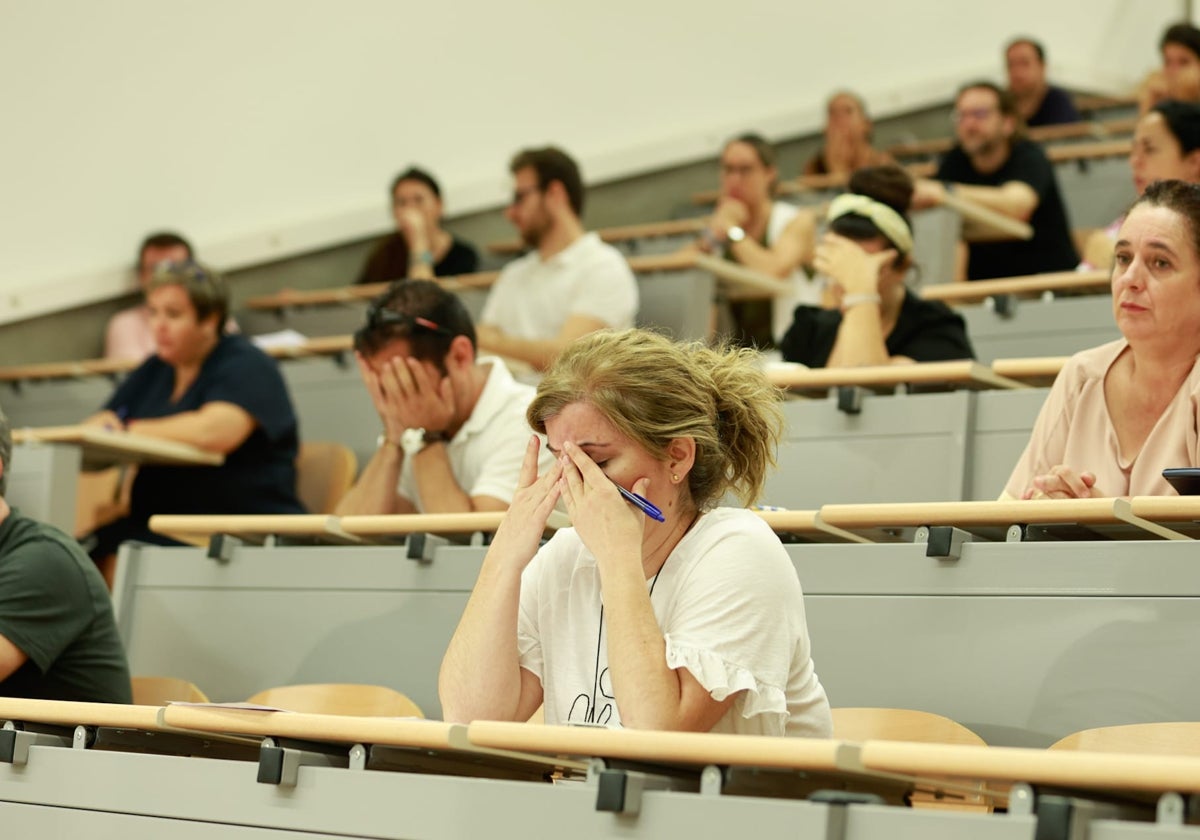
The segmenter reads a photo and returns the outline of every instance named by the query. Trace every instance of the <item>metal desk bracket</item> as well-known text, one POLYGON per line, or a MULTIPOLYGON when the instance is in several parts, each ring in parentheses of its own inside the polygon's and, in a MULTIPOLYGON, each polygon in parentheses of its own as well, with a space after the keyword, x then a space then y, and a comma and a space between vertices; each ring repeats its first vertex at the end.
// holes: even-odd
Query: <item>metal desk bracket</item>
POLYGON ((986 300, 990 301, 990 305, 995 314, 1002 319, 1010 319, 1015 317, 1016 311, 1018 304, 1018 299, 1013 295, 1007 294, 989 296, 986 300))
POLYGON ((809 802, 828 805, 825 840, 843 840, 846 833, 847 806, 858 804, 885 805, 884 798, 874 794, 834 790, 824 790, 815 792, 807 798, 809 802))
POLYGON ((1063 794, 1040 793, 1028 784, 1018 782, 1010 791, 1009 814, 1017 816, 1036 816, 1035 840, 1084 840, 1089 836, 1091 823, 1096 820, 1132 820, 1145 821, 1148 817, 1147 809, 1128 804, 1090 799, 1063 794))
POLYGON ((244 541, 230 535, 217 533, 210 537, 206 555, 210 559, 215 560, 223 564, 231 562, 234 550, 245 545, 244 541))
POLYGON ((26 765, 28 761, 28 751, 31 746, 46 746, 71 747, 74 739, 65 735, 26 731, 20 728, 22 724, 7 720, 0 730, 0 762, 20 766, 26 765))
POLYGON ((857 415, 861 413, 865 389, 859 386, 850 386, 844 385, 837 387, 836 405, 838 410, 849 415, 857 415))
POLYGON ((451 543, 444 537, 426 533, 415 533, 408 536, 406 543, 406 558, 423 565, 431 564, 438 549, 451 543))
POLYGON ((916 531, 914 537, 914 543, 924 543, 926 546, 925 557, 958 561, 961 557, 963 544, 973 541, 971 533, 954 526, 921 526, 916 531))
POLYGON ((264 739, 260 748, 257 778, 259 783, 293 787, 297 784, 299 768, 303 766, 332 767, 349 767, 350 753, 343 747, 331 747, 327 745, 307 744, 268 737, 264 739))
POLYGON ((694 776, 684 777, 639 770, 609 768, 602 758, 589 761, 588 780, 597 790, 595 811, 619 814, 634 815, 640 812, 643 792, 650 790, 676 790, 694 792, 698 790, 698 781, 694 776))

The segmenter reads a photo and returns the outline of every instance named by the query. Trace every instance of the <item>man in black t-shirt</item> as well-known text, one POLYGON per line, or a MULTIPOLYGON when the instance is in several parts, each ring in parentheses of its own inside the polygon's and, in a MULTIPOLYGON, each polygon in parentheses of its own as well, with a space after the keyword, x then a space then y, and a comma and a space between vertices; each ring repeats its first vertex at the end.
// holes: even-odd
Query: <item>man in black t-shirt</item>
POLYGON ((1053 168, 1038 144, 1019 138, 1019 122, 1011 96, 989 82, 977 82, 960 89, 954 113, 958 143, 942 160, 935 179, 918 181, 913 207, 928 207, 941 203, 948 192, 1018 220, 1027 221, 1033 229, 1033 239, 978 242, 970 242, 967 278, 972 280, 1072 270, 1080 261, 1071 237, 1067 215, 1053 168))
POLYGON ((1013 96, 1017 110, 1028 127, 1079 122, 1081 118, 1069 93, 1062 89, 1050 84, 1047 78, 1044 49, 1040 43, 1029 38, 1022 37, 1011 41, 1005 51, 1009 93, 1013 96))
POLYGON ((97 568, 75 541, 56 529, 25 517, 8 505, 4 498, 8 466, 11 460, 12 442, 8 421, 0 411, 0 696, 96 702, 131 703, 131 684, 125 655, 114 621, 111 600, 97 568))

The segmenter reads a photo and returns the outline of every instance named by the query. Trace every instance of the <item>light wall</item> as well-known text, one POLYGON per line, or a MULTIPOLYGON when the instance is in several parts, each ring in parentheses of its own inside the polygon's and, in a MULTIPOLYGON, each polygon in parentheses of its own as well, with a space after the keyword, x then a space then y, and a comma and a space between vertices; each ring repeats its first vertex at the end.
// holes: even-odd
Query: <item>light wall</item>
POLYGON ((1011 35, 1025 32, 1045 41, 1058 80, 1096 90, 1127 90, 1155 63, 1157 35, 1183 4, 1093 0, 1086 9, 1064 0, 1011 0, 1003 4, 871 0, 851 5, 746 0, 736 3, 614 0, 586 5, 548 0, 416 4, 389 0, 213 0, 191 4, 158 0, 5 0, 0 6, 0 220, 0 324, 129 293, 132 250, 143 233, 163 226, 186 231, 207 259, 226 270, 263 263, 375 234, 388 226, 385 186, 396 170, 418 161, 441 176, 450 214, 498 205, 507 194, 506 160, 520 146, 554 141, 573 151, 594 183, 710 156, 725 136, 752 126, 774 137, 794 136, 820 126, 822 101, 835 87, 855 87, 881 116, 945 100, 962 79, 1001 74, 1000 44, 1011 35))

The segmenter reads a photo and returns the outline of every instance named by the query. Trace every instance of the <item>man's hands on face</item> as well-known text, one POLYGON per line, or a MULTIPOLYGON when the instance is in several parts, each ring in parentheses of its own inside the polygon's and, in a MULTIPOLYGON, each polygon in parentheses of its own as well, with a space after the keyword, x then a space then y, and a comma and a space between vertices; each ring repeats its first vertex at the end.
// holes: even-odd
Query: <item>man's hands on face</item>
POLYGON ((398 442, 404 430, 410 428, 423 428, 429 431, 443 432, 453 424, 456 414, 456 402, 450 378, 441 374, 433 364, 408 357, 396 357, 382 363, 376 371, 359 355, 358 364, 365 384, 383 424, 388 441, 398 442))

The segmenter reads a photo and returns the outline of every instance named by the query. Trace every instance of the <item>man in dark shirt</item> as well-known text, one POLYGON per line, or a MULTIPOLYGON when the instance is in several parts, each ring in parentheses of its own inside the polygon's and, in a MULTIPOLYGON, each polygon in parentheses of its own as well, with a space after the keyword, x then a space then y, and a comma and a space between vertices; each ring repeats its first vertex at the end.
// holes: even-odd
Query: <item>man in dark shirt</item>
POLYGON ((1038 145, 1019 137, 1019 120, 1011 97, 992 83, 977 82, 960 89, 954 113, 958 143, 941 161, 935 180, 918 181, 913 207, 928 207, 941 203, 949 191, 965 199, 1031 225, 1034 236, 1029 240, 970 242, 967 278, 972 280, 1072 270, 1079 261, 1070 233, 1065 207, 1052 165, 1038 145))
POLYGON ((116 628, 110 598, 97 568, 73 539, 51 527, 23 516, 4 501, 8 466, 12 455, 12 438, 7 419, 0 411, 0 696, 96 702, 132 703, 130 677, 122 644, 116 628))
POLYGON ((1010 42, 1006 49, 1006 63, 1008 78, 1008 89, 1015 101, 1018 112, 1028 127, 1077 122, 1081 119, 1070 95, 1062 89, 1049 84, 1046 75, 1045 52, 1041 44, 1029 38, 1019 38, 1010 42))

